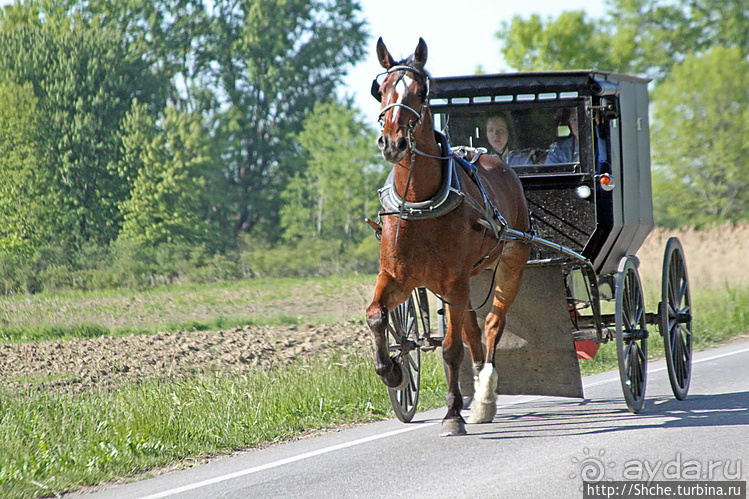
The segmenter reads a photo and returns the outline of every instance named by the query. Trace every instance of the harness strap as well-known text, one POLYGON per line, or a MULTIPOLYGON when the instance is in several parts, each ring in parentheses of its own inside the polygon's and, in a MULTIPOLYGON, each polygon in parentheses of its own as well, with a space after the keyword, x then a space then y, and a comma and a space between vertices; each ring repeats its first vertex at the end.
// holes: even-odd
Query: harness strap
POLYGON ((475 149, 461 147, 456 149, 456 154, 458 154, 458 161, 469 176, 477 186, 481 194, 483 206, 469 196, 465 195, 466 201, 484 217, 477 220, 481 225, 492 231, 494 237, 500 240, 508 225, 506 221, 490 200, 482 184, 478 171, 477 164, 481 155, 487 151, 483 148, 475 149), (472 155, 470 162, 465 159, 469 154, 472 155))

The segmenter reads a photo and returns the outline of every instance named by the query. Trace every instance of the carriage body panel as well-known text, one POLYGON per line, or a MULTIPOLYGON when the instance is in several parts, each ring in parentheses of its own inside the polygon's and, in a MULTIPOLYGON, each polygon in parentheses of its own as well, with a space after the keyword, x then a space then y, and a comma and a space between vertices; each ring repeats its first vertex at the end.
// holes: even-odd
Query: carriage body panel
MULTIPOLYGON (((499 374, 497 393, 509 395, 540 395, 583 398, 583 389, 578 359, 572 335, 575 329, 569 314, 563 264, 558 262, 553 264, 528 266, 525 270, 520 290, 507 315, 505 329, 496 348, 496 367, 499 374)), ((480 304, 493 283, 492 271, 485 271, 471 280, 471 298, 473 304, 480 304)), ((473 373, 470 360, 461 366, 461 391, 467 394, 473 394, 473 373)), ((483 324, 491 308, 491 302, 477 309, 478 324, 483 324)))

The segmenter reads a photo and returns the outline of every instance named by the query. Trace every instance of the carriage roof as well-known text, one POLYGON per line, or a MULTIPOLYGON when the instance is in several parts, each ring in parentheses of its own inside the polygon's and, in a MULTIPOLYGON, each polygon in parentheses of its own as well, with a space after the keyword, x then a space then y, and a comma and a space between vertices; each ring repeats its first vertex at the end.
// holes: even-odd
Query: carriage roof
MULTIPOLYGON (((594 163, 595 136, 592 130, 592 113, 594 109, 604 110, 609 131, 609 160, 614 186, 611 196, 613 219, 610 227, 599 220, 592 220, 587 240, 579 248, 594 264, 599 273, 614 272, 621 256, 635 254, 653 226, 648 103, 648 79, 622 74, 590 70, 571 71, 535 72, 439 77, 432 80, 430 106, 435 114, 485 111, 489 112, 502 108, 527 108, 569 105, 575 105, 587 120, 588 131, 580 131, 580 151, 588 153, 580 157, 582 166, 573 171, 557 169, 536 169, 531 173, 516 168, 527 190, 546 189, 546 199, 550 189, 561 194, 587 182, 593 184, 596 173, 594 163)), ((561 244, 569 245, 568 241, 561 240, 561 244)))
POLYGON ((615 92, 621 82, 628 82, 640 85, 647 85, 650 80, 636 76, 589 70, 575 70, 571 71, 527 72, 439 77, 433 79, 432 98, 431 106, 440 105, 433 99, 450 99, 464 97, 479 98, 477 103, 485 102, 480 98, 486 96, 577 92, 581 95, 605 95, 615 92))

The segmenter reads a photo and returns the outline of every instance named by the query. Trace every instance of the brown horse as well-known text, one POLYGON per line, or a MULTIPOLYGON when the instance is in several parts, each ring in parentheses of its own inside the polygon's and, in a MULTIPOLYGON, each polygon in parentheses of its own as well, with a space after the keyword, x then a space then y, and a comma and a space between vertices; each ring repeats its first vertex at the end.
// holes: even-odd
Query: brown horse
MULTIPOLYGON (((481 155, 476 165, 483 190, 461 169, 457 168, 466 201, 448 213, 428 220, 410 220, 397 214, 383 215, 379 273, 373 299, 367 310, 367 322, 373 334, 376 353, 376 372, 388 387, 403 386, 404 377, 399 365, 390 358, 386 333, 389 312, 406 300, 415 287, 424 286, 443 297, 448 304, 448 328, 442 344, 443 356, 447 369, 447 413, 443 421, 442 436, 466 434, 465 423, 461 415, 463 404, 458 381, 459 368, 463 354, 463 340, 468 344, 478 382, 470 422, 491 422, 495 416, 497 375, 494 365, 495 347, 504 329, 506 313, 517 294, 529 253, 529 245, 516 241, 501 241, 496 231, 488 230, 485 215, 490 212, 510 228, 525 232, 530 230, 529 215, 521 184, 517 176, 505 163, 495 156, 481 155), (496 269, 492 308, 485 322, 485 353, 475 312, 471 308, 469 279, 485 269, 496 269), (482 213, 481 205, 493 208, 482 213)), ((399 197, 409 203, 431 200, 442 186, 443 153, 436 139, 428 103, 429 75, 424 69, 427 58, 427 46, 421 38, 414 54, 402 62, 396 62, 380 38, 377 44, 378 60, 386 72, 379 89, 382 133, 377 142, 384 158, 394 164, 394 185, 399 197)))

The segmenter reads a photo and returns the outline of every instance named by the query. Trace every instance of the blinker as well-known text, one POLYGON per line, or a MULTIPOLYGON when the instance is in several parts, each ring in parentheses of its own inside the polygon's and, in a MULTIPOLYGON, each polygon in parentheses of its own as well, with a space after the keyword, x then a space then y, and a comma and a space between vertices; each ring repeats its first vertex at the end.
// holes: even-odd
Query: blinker
POLYGON ((380 91, 380 85, 377 80, 378 79, 373 79, 371 87, 371 95, 379 102, 381 102, 382 98, 380 91))

